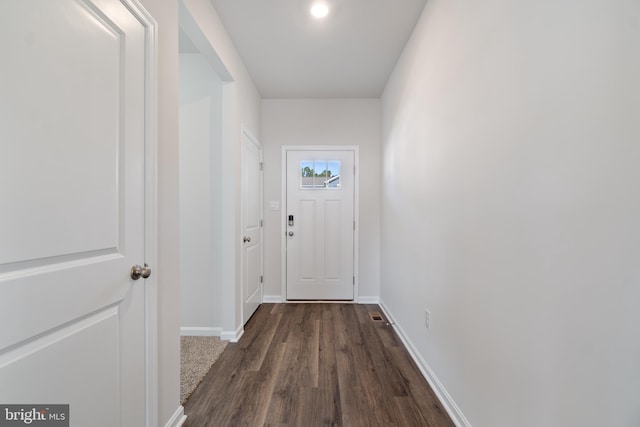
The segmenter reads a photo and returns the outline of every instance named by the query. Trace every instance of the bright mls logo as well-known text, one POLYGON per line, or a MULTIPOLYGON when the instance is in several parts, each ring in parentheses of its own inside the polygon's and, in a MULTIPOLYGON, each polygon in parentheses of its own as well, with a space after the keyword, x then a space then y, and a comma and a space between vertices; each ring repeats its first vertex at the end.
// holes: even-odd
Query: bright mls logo
POLYGON ((0 405, 0 427, 20 426, 59 427, 69 427, 69 405, 61 405, 0 405))

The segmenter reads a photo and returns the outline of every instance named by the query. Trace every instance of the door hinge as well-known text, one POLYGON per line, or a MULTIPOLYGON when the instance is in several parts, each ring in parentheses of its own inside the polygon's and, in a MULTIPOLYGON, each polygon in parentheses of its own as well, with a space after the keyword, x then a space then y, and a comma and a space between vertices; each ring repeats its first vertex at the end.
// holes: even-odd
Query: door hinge
POLYGON ((353 276, 353 285, 355 285, 355 276, 353 276))
POLYGON ((354 219, 353 224, 353 229, 356 230, 356 222, 354 219))
POLYGON ((263 221, 261 218, 260 223, 260 227, 263 227, 263 221))
POLYGON ((263 283, 263 277, 261 274, 260 279, 260 283, 263 283))
POLYGON ((260 162, 260 171, 264 170, 263 169, 263 162, 260 162))

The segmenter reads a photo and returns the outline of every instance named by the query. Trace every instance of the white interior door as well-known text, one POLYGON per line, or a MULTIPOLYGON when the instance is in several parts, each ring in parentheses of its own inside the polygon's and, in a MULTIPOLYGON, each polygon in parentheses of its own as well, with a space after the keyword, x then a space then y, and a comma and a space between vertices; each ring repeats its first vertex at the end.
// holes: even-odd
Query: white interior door
POLYGON ((352 300, 354 296, 354 195, 355 189, 354 150, 339 150, 295 151, 287 151, 286 243, 287 265, 286 280, 286 292, 288 300, 352 300))
POLYGON ((114 0, 5 0, 0 3, 0 42, 3 60, 0 69, 0 404, 69 404, 71 426, 145 426, 145 404, 145 280, 134 281, 130 276, 131 265, 144 263, 145 219, 145 59, 150 50, 138 7, 114 0))
POLYGON ((262 149, 258 142, 244 130, 243 135, 243 191, 242 218, 243 238, 242 267, 243 323, 247 322, 251 316, 262 302, 262 171, 262 149))

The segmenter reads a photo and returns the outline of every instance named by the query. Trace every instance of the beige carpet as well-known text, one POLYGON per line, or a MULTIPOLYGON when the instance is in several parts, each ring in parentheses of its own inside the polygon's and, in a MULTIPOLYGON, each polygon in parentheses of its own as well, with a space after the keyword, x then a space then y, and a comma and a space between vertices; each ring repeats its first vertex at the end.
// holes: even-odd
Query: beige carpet
POLYGON ((227 345, 227 341, 221 341, 219 337, 181 336, 181 388, 180 392, 181 404, 184 404, 188 398, 210 369, 227 345))

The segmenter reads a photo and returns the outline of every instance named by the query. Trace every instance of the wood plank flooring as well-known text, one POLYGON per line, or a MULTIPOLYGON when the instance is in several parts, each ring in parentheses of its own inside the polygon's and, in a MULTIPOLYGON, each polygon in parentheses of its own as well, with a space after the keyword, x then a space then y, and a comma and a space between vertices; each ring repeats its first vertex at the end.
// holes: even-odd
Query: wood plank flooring
POLYGON ((229 344, 219 359, 185 404, 188 427, 213 426, 287 426, 296 427, 319 426, 416 426, 437 427, 454 425, 444 410, 391 327, 384 322, 372 322, 368 312, 381 310, 375 305, 329 304, 300 304, 263 304, 246 325, 243 337, 235 344, 229 344))

